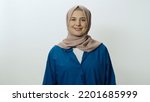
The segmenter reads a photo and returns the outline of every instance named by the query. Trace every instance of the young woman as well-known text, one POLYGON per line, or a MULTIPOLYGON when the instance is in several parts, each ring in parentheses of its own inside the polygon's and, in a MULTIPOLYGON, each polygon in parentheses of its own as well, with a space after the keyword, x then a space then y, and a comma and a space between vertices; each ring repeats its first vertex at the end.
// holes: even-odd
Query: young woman
POLYGON ((88 34, 91 24, 91 14, 89 10, 85 7, 80 5, 76 6, 75 6, 68 11, 66 19, 67 26, 68 32, 68 36, 61 42, 53 47, 49 53, 43 82, 43 85, 112 85, 116 84, 115 79, 115 77, 113 69, 108 51, 105 45, 91 38, 88 34))

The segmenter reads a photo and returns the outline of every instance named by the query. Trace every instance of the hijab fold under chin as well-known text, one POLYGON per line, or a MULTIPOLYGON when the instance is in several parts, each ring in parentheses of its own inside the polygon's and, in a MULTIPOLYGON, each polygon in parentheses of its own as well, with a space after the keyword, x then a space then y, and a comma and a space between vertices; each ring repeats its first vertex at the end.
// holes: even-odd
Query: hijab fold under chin
POLYGON ((92 51, 97 48, 100 44, 101 43, 91 38, 92 37, 88 35, 88 32, 90 28, 91 24, 91 14, 89 10, 83 6, 79 5, 78 5, 76 6, 75 6, 68 11, 66 19, 67 26, 68 28, 69 20, 70 18, 73 13, 77 8, 81 9, 86 16, 88 25, 87 31, 82 35, 84 36, 76 36, 70 33, 68 29, 68 34, 67 38, 63 40, 63 41, 58 44, 58 46, 65 49, 74 48, 74 47, 78 48, 83 51, 88 52, 92 51))

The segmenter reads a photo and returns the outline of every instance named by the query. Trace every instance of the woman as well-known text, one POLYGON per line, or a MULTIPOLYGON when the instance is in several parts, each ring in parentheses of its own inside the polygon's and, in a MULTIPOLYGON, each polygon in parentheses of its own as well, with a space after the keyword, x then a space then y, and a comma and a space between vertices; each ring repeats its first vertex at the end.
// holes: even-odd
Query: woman
POLYGON ((49 53, 43 82, 43 85, 112 85, 116 84, 115 79, 115 77, 113 69, 108 51, 104 44, 97 41, 91 38, 88 34, 91 24, 91 14, 89 10, 83 6, 78 5, 70 9, 67 14, 66 20, 68 32, 68 35, 66 39, 65 39, 57 45, 54 46, 49 53))

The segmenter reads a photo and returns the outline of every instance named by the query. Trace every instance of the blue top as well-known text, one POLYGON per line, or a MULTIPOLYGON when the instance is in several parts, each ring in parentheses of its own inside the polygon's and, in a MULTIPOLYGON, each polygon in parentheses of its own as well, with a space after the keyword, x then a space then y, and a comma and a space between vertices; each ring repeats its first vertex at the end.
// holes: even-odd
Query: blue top
POLYGON ((59 48, 61 47, 55 45, 50 51, 48 56, 46 68, 43 83, 43 85, 114 85, 116 84, 115 79, 115 77, 109 54, 107 49, 103 43, 102 43, 94 50, 90 52, 84 52, 83 54, 82 61, 80 64, 74 53, 72 48, 68 49, 67 49, 59 48))

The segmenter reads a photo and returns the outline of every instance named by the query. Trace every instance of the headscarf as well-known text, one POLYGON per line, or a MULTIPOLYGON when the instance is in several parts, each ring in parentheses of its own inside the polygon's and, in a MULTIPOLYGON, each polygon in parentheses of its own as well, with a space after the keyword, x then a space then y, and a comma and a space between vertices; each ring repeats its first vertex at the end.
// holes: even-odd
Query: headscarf
POLYGON ((86 7, 79 5, 72 7, 68 12, 66 17, 67 29, 68 27, 68 25, 71 17, 74 11, 78 8, 82 10, 85 15, 87 19, 87 25, 88 23, 87 30, 82 36, 76 36, 70 33, 68 29, 68 35, 67 38, 63 40, 63 41, 58 44, 58 46, 65 49, 74 48, 76 47, 77 48, 83 51, 89 52, 92 51, 97 48, 100 44, 101 43, 91 38, 92 37, 88 35, 88 32, 90 28, 91 24, 91 13, 86 7))

